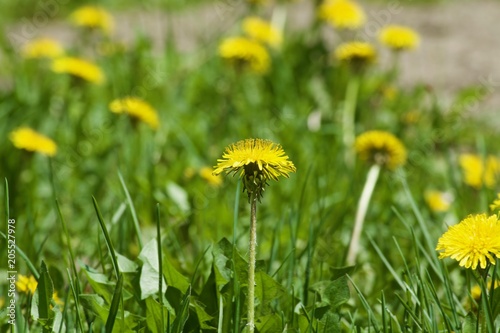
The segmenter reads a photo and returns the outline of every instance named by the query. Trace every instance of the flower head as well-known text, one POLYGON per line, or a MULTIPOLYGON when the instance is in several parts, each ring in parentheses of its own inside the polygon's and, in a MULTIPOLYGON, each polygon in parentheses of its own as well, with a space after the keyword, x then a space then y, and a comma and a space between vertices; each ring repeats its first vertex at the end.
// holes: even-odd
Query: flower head
POLYGON ((246 35, 251 38, 259 42, 261 42, 273 47, 278 47, 282 42, 283 37, 280 31, 269 23, 257 17, 247 17, 243 22, 243 29, 246 35))
POLYGON ((337 29, 357 29, 363 26, 366 21, 366 17, 364 11, 359 5, 352 1, 346 0, 326 0, 319 8, 319 17, 324 20, 337 29))
POLYGON ((468 185, 477 189, 479 189, 484 185, 489 188, 493 188, 500 178, 500 159, 494 156, 489 155, 486 159, 486 161, 478 155, 470 154, 462 154, 459 158, 459 163, 462 169, 464 176, 464 182, 468 185))
POLYGON ((451 227, 439 238, 436 251, 444 251, 439 254, 440 259, 447 257, 457 260, 462 267, 476 269, 479 264, 482 269, 486 268, 487 263, 495 264, 495 257, 500 258, 500 223, 496 214, 488 217, 485 213, 484 214, 470 215, 458 224, 451 227))
POLYGON ((219 187, 222 183, 222 179, 220 175, 215 175, 212 168, 207 166, 208 167, 204 167, 199 170, 199 175, 209 184, 215 187, 219 187))
POLYGON ((33 295, 35 293, 37 286, 37 280, 32 276, 25 276, 20 274, 16 283, 17 289, 20 292, 29 294, 33 295))
POLYGON ((159 122, 158 115, 155 109, 149 104, 141 99, 134 97, 125 97, 125 98, 113 100, 109 105, 110 112, 119 113, 125 113, 142 121, 150 126, 151 128, 156 129, 159 127, 159 122))
POLYGON ((433 190, 425 193, 425 200, 430 209, 435 212, 446 212, 449 208, 453 199, 450 193, 433 190))
POLYGON ((70 19, 76 26, 93 29, 98 29, 106 33, 111 33, 114 27, 114 21, 112 16, 107 11, 100 7, 87 5, 79 8, 71 14, 70 19))
POLYGON ((22 54, 24 58, 55 58, 64 55, 64 50, 62 46, 58 41, 48 38, 39 38, 28 42, 25 44, 22 50, 22 54))
POLYGON ((16 148, 21 149, 27 150, 33 152, 37 152, 51 157, 56 155, 57 150, 57 146, 54 141, 47 137, 37 132, 30 128, 26 127, 21 127, 11 132, 9 136, 11 141, 16 148))
POLYGON ((376 58, 376 51, 372 44, 365 42, 356 41, 352 42, 347 42, 339 45, 335 50, 335 56, 338 60, 351 63, 356 66, 368 64, 374 62, 376 58))
POLYGON ((392 49, 397 51, 402 50, 410 50, 414 49, 418 46, 420 39, 419 35, 412 29, 404 26, 396 25, 389 25, 381 29, 379 33, 379 39, 383 44, 392 49))
POLYGON ((244 189, 248 192, 249 196, 255 192, 257 197, 261 197, 265 186, 270 179, 277 181, 279 176, 289 177, 289 173, 297 171, 294 165, 289 159, 280 145, 269 140, 257 139, 246 139, 238 142, 227 147, 221 159, 217 160, 218 164, 214 168, 213 175, 219 175, 224 171, 235 174, 239 173, 243 181, 244 189))
POLYGON ((407 154, 405 147, 401 141, 389 132, 381 131, 369 131, 362 134, 356 138, 355 148, 361 159, 383 166, 385 166, 390 169, 395 169, 406 162, 407 154))
POLYGON ((105 77, 103 73, 99 67, 93 63, 79 58, 71 57, 63 57, 54 60, 52 64, 52 70, 57 73, 61 73, 68 74, 78 77, 92 83, 99 84, 103 83, 105 81, 105 77))
POLYGON ((233 37, 223 40, 219 47, 219 53, 221 57, 230 61, 237 66, 244 66, 249 68, 253 71, 260 74, 266 73, 268 71, 270 64, 270 58, 266 48, 257 42, 243 37, 233 37))

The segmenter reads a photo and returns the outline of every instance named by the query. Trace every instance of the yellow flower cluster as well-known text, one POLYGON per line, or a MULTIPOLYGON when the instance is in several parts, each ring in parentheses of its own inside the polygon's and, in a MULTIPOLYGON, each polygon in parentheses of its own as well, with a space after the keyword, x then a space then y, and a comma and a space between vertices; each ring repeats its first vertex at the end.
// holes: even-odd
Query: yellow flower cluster
POLYGON ((383 131, 369 131, 362 134, 356 138, 355 148, 361 159, 382 166, 386 167, 392 170, 404 164, 407 158, 407 152, 402 142, 391 133, 383 131))
POLYGON ((125 98, 113 100, 109 105, 110 112, 119 113, 125 113, 129 115, 138 119, 147 124, 153 129, 157 129, 159 126, 159 120, 158 115, 155 109, 149 104, 143 100, 135 97, 125 97, 125 98))
POLYGON ((21 127, 11 132, 9 137, 15 147, 19 149, 22 149, 33 152, 37 152, 51 157, 56 155, 57 150, 57 146, 54 141, 47 137, 37 132, 30 128, 26 127, 21 127))
POLYGON ((25 44, 21 52, 24 58, 56 58, 62 56, 64 53, 64 49, 60 43, 55 40, 48 38, 37 38, 25 44))
POLYGON ((483 188, 483 185, 489 188, 493 188, 498 182, 500 178, 500 159, 491 155, 487 156, 486 160, 477 155, 471 154, 462 154, 459 158, 459 163, 462 169, 464 176, 464 182, 468 185, 477 189, 483 188))
POLYGON ((414 49, 419 45, 420 39, 419 35, 412 29, 404 26, 398 25, 390 25, 383 28, 379 33, 379 39, 383 44, 392 49, 397 51, 406 50, 410 50, 414 49))
POLYGON ((268 22, 257 17, 249 17, 244 20, 242 26, 243 26, 243 30, 247 36, 259 42, 265 43, 272 47, 277 47, 281 45, 283 37, 280 31, 273 26, 268 22))
POLYGON ((376 51, 373 45, 367 42, 355 41, 353 42, 349 42, 343 43, 338 46, 335 51, 335 56, 339 61, 350 62, 354 64, 368 64, 375 61, 376 57, 376 51))
POLYGON ((73 12, 70 16, 71 22, 77 26, 87 28, 100 30, 108 34, 112 32, 114 27, 114 22, 113 18, 109 12, 100 7, 87 5, 79 8, 73 12))
POLYGON ((52 70, 57 73, 65 74, 69 74, 74 76, 96 84, 100 84, 104 82, 105 78, 104 74, 98 66, 93 63, 79 58, 73 57, 62 57, 54 60, 52 64, 52 70))
POLYGON ((363 26, 366 21, 366 16, 362 8, 355 2, 348 0, 327 0, 319 6, 319 17, 337 29, 357 29, 363 26))
POLYGON ((29 276, 19 275, 16 283, 17 289, 20 292, 33 295, 35 293, 37 286, 37 280, 33 277, 35 276, 29 276))
POLYGON ((447 212, 450 207, 453 198, 449 193, 433 190, 425 193, 425 200, 430 209, 435 212, 447 212))
POLYGON ((264 74, 268 71, 270 64, 270 57, 266 48, 256 41, 242 37, 232 37, 223 40, 219 47, 219 53, 221 57, 231 62, 237 67, 241 66, 250 68, 253 71, 260 74, 264 74))

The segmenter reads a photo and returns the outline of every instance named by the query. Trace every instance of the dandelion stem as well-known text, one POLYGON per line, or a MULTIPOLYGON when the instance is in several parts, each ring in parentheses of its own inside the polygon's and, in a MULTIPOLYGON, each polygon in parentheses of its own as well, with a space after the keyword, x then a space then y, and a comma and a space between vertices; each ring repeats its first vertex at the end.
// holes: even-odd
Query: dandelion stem
POLYGON ((247 301, 248 307, 247 312, 249 332, 252 333, 254 332, 255 325, 254 320, 255 315, 254 310, 255 288, 255 272, 256 256, 257 234, 256 224, 257 224, 256 214, 257 196, 256 190, 251 192, 250 199, 251 209, 250 230, 249 253, 249 260, 248 283, 248 297, 247 301))
POLYGON ((367 177, 360 199, 358 203, 357 210, 355 218, 355 222, 353 231, 346 260, 348 265, 354 265, 356 261, 357 254, 359 250, 359 242, 366 214, 369 204, 372 195, 377 181, 380 173, 380 165, 376 164, 373 164, 370 169, 368 173, 367 177))
POLYGON ((347 85, 345 99, 344 103, 343 122, 343 140, 345 151, 345 161, 348 166, 354 166, 354 153, 353 146, 355 138, 355 112, 357 99, 360 83, 360 78, 359 74, 354 74, 349 80, 347 85))

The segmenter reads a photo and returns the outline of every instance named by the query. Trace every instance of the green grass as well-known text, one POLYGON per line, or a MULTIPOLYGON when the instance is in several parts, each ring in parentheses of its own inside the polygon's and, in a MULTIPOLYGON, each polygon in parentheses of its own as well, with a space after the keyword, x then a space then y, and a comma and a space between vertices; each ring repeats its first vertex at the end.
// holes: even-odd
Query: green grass
MULTIPOLYGON (((367 214, 356 267, 346 267, 345 260, 359 197, 370 165, 356 158, 355 166, 344 162, 347 148, 342 144, 342 116, 345 94, 352 72, 331 58, 331 49, 319 34, 320 23, 287 35, 281 50, 271 50, 272 69, 265 76, 236 70, 217 56, 217 40, 191 54, 181 54, 173 47, 154 54, 149 36, 137 36, 127 49, 110 55, 97 52, 100 39, 84 34, 69 47, 68 54, 92 58, 104 71, 108 80, 100 86, 50 71, 50 60, 24 59, 3 40, 0 44, 0 71, 7 84, 0 92, 0 149, 4 220, 16 219, 17 271, 23 275, 34 275, 39 281, 35 296, 19 293, 16 310, 17 332, 238 332, 246 329, 248 231, 251 209, 236 177, 225 177, 221 186, 215 186, 199 175, 200 168, 214 166, 227 145, 245 138, 261 137, 280 143, 298 170, 288 179, 270 182, 257 209, 256 319, 258 332, 476 332, 478 307, 486 310, 482 327, 486 333, 498 328, 499 292, 476 303, 470 296, 470 288, 477 283, 476 276, 451 259, 439 260, 435 249, 438 239, 446 229, 472 213, 487 212, 499 189, 498 180, 493 187, 472 188, 465 183, 458 156, 464 152, 498 156, 499 131, 486 120, 468 115, 469 96, 481 97, 482 86, 459 93, 449 106, 442 103, 439 94, 417 82, 410 88, 402 89, 395 78, 375 64, 362 76, 356 102, 355 135, 374 129, 387 130, 401 139, 409 152, 407 164, 395 171, 382 169, 367 214), (108 103, 133 92, 157 109, 161 125, 156 131, 129 116, 110 113, 108 103), (59 150, 54 158, 14 148, 8 133, 25 124, 55 140, 59 150), (433 189, 450 192, 455 197, 447 213, 433 212, 424 201, 424 192, 433 189), (313 113, 321 115, 321 125, 313 130, 308 124, 313 113), (51 297, 52 288, 64 303, 57 304, 51 297), (393 98, 384 93, 389 86, 397 90, 393 98)), ((7 302, 7 242, 0 236, 0 301, 7 302)), ((5 305, 0 312, 0 331, 10 331, 5 305)), ((6 221, 0 231, 6 234, 6 221)))

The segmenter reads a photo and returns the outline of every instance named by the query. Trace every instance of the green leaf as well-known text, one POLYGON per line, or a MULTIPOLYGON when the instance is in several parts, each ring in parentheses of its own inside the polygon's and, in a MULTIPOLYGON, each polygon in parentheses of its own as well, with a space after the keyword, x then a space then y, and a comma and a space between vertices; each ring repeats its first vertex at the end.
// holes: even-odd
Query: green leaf
MULTIPOLYGON (((159 283, 158 283, 160 274, 159 271, 158 248, 157 240, 153 239, 145 245, 140 253, 138 257, 143 263, 141 270, 140 281, 141 299, 145 299, 153 295, 157 295, 159 290, 159 283)), ((164 278, 162 277, 163 281, 162 284, 165 285, 164 278)))
POLYGON ((180 212, 184 213, 185 214, 189 214, 190 210, 190 208, 189 197, 187 193, 182 187, 177 184, 173 182, 169 182, 166 187, 166 189, 167 193, 170 198, 176 205, 180 212))
POLYGON ((40 273, 40 277, 38 281, 37 289, 38 293, 38 301, 39 321, 44 323, 43 328, 44 332, 49 332, 52 327, 52 322, 50 319, 54 318, 54 314, 50 307, 52 296, 54 292, 53 284, 49 274, 48 269, 44 261, 42 260, 40 273))
POLYGON ((260 314, 264 315, 268 314, 269 308, 270 303, 275 300, 279 298, 285 294, 285 290, 283 286, 282 286, 271 277, 264 272, 260 271, 255 273, 255 292, 256 298, 260 301, 257 307, 260 314))
POLYGON ((114 292, 108 317, 106 323, 106 332, 109 332, 113 330, 113 329, 122 298, 123 278, 123 274, 120 273, 114 292))
POLYGON ((310 289, 315 292, 319 294, 322 303, 328 304, 332 309, 335 309, 349 300, 350 296, 349 288, 347 282, 347 278, 345 275, 333 281, 321 281, 316 283, 312 285, 310 289))
POLYGON ((124 256, 117 253, 116 254, 118 263, 119 271, 123 273, 135 273, 137 270, 139 266, 134 262, 124 256))
POLYGON ((343 331, 341 331, 340 318, 339 314, 331 310, 329 310, 322 316, 319 322, 319 326, 317 331, 323 333, 339 333, 343 331))
POLYGON ((184 327, 189 317, 189 307, 191 292, 190 288, 186 294, 185 292, 185 294, 180 305, 180 310, 179 308, 178 314, 173 323, 173 327, 172 332, 183 332, 184 327))
MULTIPOLYGON (((146 322, 149 330, 150 330, 154 333, 162 333, 166 331, 166 327, 162 327, 162 313, 163 311, 163 317, 167 318, 169 314, 167 307, 163 306, 163 307, 151 296, 145 299, 146 307, 146 322)), ((175 318, 173 314, 170 314, 170 320, 174 320, 175 318)))
POLYGON ((230 280, 233 273, 236 274, 239 281, 248 281, 248 263, 243 258, 232 244, 225 238, 223 238, 215 245, 212 252, 214 259, 214 268, 216 276, 216 283, 219 292, 230 280), (231 265, 231 258, 232 260, 232 268, 231 265))
POLYGON ((198 318, 198 321, 201 329, 206 330, 204 329, 211 330, 215 330, 216 328, 208 324, 210 323, 207 323, 213 319, 213 317, 207 314, 203 306, 201 306, 198 302, 194 301, 191 305, 194 309, 198 318))
POLYGON ((271 314, 257 318, 256 323, 256 327, 259 333, 267 333, 282 332, 283 330, 282 322, 282 318, 276 314, 271 314))
POLYGON ((500 315, 500 288, 495 288, 491 296, 491 301, 490 299, 491 305, 492 317, 494 318, 498 318, 500 315))
POLYGON ((469 312, 465 318, 465 320, 463 324, 463 333, 476 333, 477 331, 477 319, 474 313, 470 312, 469 312))
POLYGON ((183 276, 170 262, 167 257, 164 257, 163 262, 163 274, 169 287, 173 287, 179 290, 183 293, 186 293, 190 287, 190 283, 187 277, 183 276))

